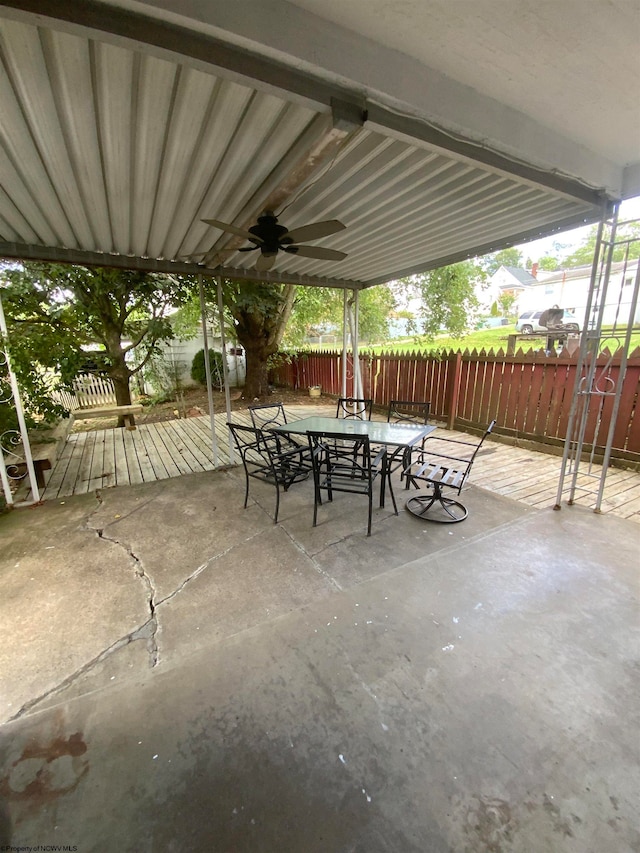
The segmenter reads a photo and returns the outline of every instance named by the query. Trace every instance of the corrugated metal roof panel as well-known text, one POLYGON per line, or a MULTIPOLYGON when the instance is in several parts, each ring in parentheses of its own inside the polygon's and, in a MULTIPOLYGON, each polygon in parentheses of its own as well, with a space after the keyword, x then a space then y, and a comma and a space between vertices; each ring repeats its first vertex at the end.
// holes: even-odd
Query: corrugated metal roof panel
POLYGON ((258 253, 238 253, 242 241, 201 222, 206 216, 248 228, 275 192, 291 184, 290 196, 280 208, 281 220, 289 229, 331 217, 345 222, 346 230, 312 244, 342 250, 349 256, 338 263, 278 253, 275 274, 372 283, 388 279, 483 246, 570 219, 595 218, 593 205, 428 146, 365 129, 359 129, 337 153, 298 187, 293 179, 302 160, 314 167, 313 145, 331 137, 330 115, 301 103, 179 62, 48 27, 1 19, 0 30, 0 252, 15 253, 10 244, 27 246, 29 255, 46 257, 70 249, 76 259, 84 253, 113 253, 137 259, 177 259, 211 251, 206 263, 250 270, 258 253))

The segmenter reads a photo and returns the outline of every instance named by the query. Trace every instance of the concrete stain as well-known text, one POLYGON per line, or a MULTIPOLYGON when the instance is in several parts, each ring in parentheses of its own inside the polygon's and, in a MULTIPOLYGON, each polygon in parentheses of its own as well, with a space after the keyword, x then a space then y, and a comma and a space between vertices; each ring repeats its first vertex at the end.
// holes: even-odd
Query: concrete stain
POLYGON ((474 798, 474 803, 470 805, 467 811, 464 824, 466 833, 476 837, 482 844, 481 849, 489 853, 503 853, 510 849, 516 824, 512 815, 511 806, 506 801, 496 798, 474 798))
POLYGON ((87 746, 80 731, 65 737, 58 735, 45 744, 32 740, 25 745, 19 758, 15 760, 4 777, 0 778, 0 794, 8 801, 19 801, 36 808, 74 790, 89 768, 89 761, 83 757, 87 751, 87 746))

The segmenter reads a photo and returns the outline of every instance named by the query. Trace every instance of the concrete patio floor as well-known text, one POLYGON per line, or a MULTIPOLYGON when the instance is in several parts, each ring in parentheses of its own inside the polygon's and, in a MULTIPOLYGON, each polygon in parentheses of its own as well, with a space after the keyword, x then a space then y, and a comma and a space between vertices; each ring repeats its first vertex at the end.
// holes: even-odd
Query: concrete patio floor
POLYGON ((398 488, 400 513, 376 509, 371 538, 366 537, 366 506, 362 498, 342 494, 321 510, 318 528, 311 527, 311 484, 297 484, 281 501, 281 524, 272 524, 274 490, 253 482, 249 508, 242 510, 244 483, 239 471, 207 472, 52 502, 0 517, 0 617, 4 628, 0 656, 0 846, 68 845, 79 852, 230 851, 454 853, 595 853, 640 850, 638 734, 638 526, 630 521, 572 506, 559 512, 533 508, 473 486, 463 494, 471 516, 454 526, 421 523, 402 509, 405 496, 398 488))

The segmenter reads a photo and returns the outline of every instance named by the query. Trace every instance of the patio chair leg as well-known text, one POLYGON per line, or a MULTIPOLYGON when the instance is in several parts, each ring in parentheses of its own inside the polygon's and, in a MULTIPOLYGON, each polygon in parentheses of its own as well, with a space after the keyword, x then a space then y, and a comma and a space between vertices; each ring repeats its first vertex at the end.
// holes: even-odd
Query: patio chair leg
POLYGON ((276 484, 276 503, 275 512, 274 523, 277 524, 279 511, 280 496, 279 491, 279 487, 277 483, 276 484))
POLYGON ((468 509, 460 502, 450 498, 444 497, 439 489, 435 489, 433 495, 429 496, 425 495, 421 495, 410 498, 405 505, 407 510, 413 515, 423 520, 440 523, 456 523, 464 520, 468 515, 468 509), (442 508, 448 517, 430 517, 427 511, 437 502, 442 508), (455 507, 459 512, 453 512, 455 507))

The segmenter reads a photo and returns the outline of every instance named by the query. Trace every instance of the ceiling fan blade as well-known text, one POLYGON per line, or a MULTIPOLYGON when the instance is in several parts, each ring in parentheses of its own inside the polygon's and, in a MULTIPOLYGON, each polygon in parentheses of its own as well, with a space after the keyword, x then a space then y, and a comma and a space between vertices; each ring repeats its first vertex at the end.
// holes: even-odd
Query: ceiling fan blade
POLYGON ((275 262, 276 258, 276 253, 272 254, 261 254, 257 261, 255 265, 256 270, 261 271, 266 271, 272 268, 275 262))
POLYGON ((285 237, 295 243, 316 239, 333 234, 345 229, 347 227, 337 220, 327 220, 299 227, 287 232, 285 237))
POLYGON ((226 223, 213 219, 203 219, 202 221, 209 225, 210 225, 224 231, 240 236, 257 244, 261 244, 263 242, 260 238, 248 231, 226 223))
POLYGON ((284 251, 298 256, 326 260, 340 260, 348 256, 346 253, 339 251, 322 247, 304 246, 283 246, 284 251))

